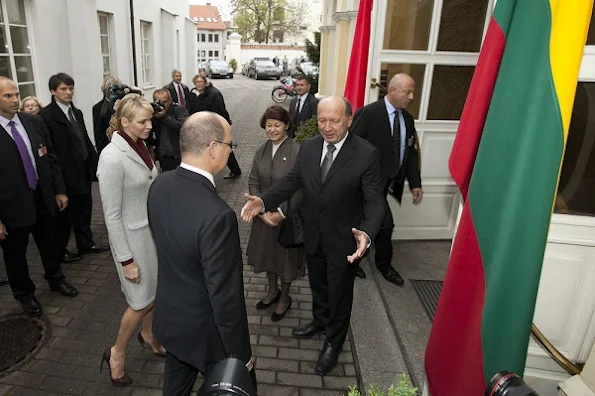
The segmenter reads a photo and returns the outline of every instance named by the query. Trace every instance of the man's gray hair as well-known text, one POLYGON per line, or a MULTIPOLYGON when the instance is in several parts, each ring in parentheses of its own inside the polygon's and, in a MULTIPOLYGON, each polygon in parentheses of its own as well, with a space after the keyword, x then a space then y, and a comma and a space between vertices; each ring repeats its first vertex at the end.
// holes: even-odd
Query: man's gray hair
POLYGON ((173 78, 174 74, 179 73, 181 74, 181 71, 177 69, 173 69, 171 74, 173 78))
POLYGON ((200 155, 209 145, 212 141, 223 141, 225 137, 225 127, 223 118, 212 112, 203 111, 191 115, 182 126, 180 134, 180 149, 182 154, 200 155))

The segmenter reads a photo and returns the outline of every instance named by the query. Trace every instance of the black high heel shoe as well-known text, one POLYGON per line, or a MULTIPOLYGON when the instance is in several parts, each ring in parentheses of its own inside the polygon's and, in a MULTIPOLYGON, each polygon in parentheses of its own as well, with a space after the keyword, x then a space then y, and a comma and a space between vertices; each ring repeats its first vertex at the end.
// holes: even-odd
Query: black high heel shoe
MULTIPOLYGON (((144 337, 143 338, 141 331, 139 331, 137 335, 137 338, 142 347, 145 348, 145 345, 147 345, 152 349, 151 345, 145 342, 144 337)), ((165 355, 165 353, 161 352, 154 352, 153 350, 153 354, 158 357, 164 357, 165 355)))
POLYGON ((260 310, 268 308, 268 307, 277 302, 278 302, 281 296, 281 291, 279 290, 276 296, 271 302, 267 303, 265 303, 261 300, 256 306, 256 308, 260 310))
POLYGON ((111 347, 108 347, 104 352, 100 365, 100 372, 102 372, 104 362, 107 363, 108 372, 111 382, 114 386, 120 386, 120 387, 132 385, 133 381, 125 372, 122 377, 115 379, 111 377, 111 369, 110 365, 111 351, 111 347))
POLYGON ((282 320, 285 316, 287 312, 291 307, 291 303, 292 303, 291 297, 289 297, 289 303, 287 307, 283 313, 279 314, 275 312, 274 311, 270 319, 274 322, 276 322, 282 320))

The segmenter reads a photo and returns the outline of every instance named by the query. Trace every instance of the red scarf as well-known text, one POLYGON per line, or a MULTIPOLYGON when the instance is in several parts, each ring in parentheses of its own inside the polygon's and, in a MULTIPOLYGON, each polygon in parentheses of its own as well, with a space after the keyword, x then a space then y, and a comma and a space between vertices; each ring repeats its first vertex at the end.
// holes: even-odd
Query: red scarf
POLYGON ((148 167, 152 171, 154 164, 147 148, 143 140, 138 138, 136 142, 123 131, 116 132, 123 138, 124 138, 133 150, 138 154, 148 167))

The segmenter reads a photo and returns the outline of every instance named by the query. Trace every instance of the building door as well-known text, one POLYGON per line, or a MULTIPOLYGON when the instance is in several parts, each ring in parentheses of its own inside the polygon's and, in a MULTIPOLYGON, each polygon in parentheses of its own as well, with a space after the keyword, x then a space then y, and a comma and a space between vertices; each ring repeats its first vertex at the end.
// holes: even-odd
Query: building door
MULTIPOLYGON (((459 204, 460 196, 448 170, 448 160, 467 93, 477 61, 481 44, 485 33, 493 5, 494 0, 378 0, 374 2, 371 51, 368 75, 386 87, 391 77, 398 72, 409 73, 416 81, 416 98, 408 110, 414 116, 421 145, 422 182, 424 191, 423 202, 417 206, 412 205, 412 196, 406 186, 401 207, 392 197, 389 198, 395 221, 393 239, 450 239, 453 235, 459 204)), ((379 88, 370 88, 366 102, 374 101, 384 96, 379 88)))

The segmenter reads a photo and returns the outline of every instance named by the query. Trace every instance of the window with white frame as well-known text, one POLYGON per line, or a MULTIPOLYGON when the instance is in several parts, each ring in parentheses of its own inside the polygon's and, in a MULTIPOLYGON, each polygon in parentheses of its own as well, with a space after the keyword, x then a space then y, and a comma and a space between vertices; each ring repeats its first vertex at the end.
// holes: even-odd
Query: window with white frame
POLYGON ((214 51, 214 56, 215 58, 219 58, 219 51, 217 50, 214 51))
POLYGON ((22 97, 29 96, 35 96, 35 82, 31 50, 29 39, 24 0, 0 1, 0 76, 4 76, 12 79, 17 83, 22 97))
POLYGON ((208 34, 208 42, 213 42, 213 34, 208 34))
POLYGON ((141 63, 142 81, 143 85, 153 85, 153 67, 152 69, 153 62, 152 39, 152 23, 144 21, 140 21, 141 41, 141 63))
POLYGON ((100 36, 103 75, 104 77, 108 75, 112 74, 111 49, 111 45, 112 45, 110 37, 111 14, 103 13, 98 13, 98 17, 100 36))
POLYGON ((219 34, 214 34, 214 42, 217 43, 219 42, 219 34))

